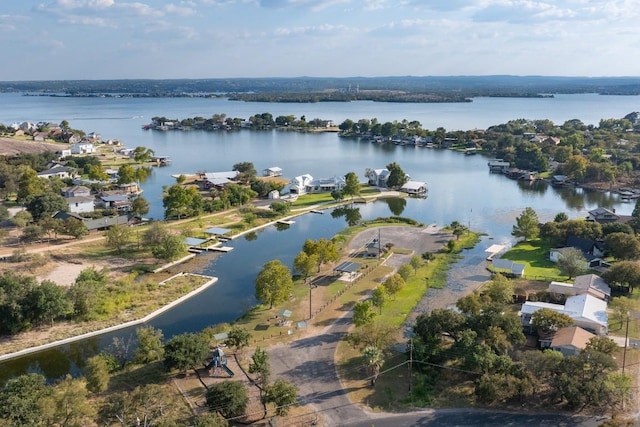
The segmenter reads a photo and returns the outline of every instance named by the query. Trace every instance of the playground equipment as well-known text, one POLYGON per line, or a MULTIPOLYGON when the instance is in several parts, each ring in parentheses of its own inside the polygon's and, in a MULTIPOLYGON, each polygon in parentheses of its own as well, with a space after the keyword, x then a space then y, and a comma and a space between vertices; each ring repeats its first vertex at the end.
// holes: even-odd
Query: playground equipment
POLYGON ((205 365, 205 369, 213 371, 209 374, 214 376, 217 369, 218 368, 222 369, 229 377, 233 377, 234 373, 227 365, 227 358, 223 351, 221 347, 216 347, 211 354, 211 361, 205 365))

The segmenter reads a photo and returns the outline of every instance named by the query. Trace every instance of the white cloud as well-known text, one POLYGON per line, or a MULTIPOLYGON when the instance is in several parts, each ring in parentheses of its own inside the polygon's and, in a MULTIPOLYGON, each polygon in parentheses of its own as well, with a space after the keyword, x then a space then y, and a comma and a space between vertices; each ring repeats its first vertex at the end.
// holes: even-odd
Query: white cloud
POLYGON ((190 16, 194 15, 196 12, 195 8, 183 6, 178 6, 172 3, 170 3, 164 7, 164 10, 169 14, 173 14, 181 16, 190 16))
POLYGON ((274 31, 275 35, 280 36, 286 37, 290 36, 321 35, 337 35, 348 31, 348 27, 341 25, 322 24, 322 25, 302 27, 283 28, 279 28, 274 31))

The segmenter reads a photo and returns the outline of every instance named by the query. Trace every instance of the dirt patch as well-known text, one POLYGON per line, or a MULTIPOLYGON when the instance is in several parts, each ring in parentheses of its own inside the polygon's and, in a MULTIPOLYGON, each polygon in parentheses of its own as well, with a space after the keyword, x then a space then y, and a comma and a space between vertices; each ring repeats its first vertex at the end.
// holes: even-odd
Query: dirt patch
POLYGON ((0 155, 12 156, 23 153, 34 154, 38 154, 46 152, 52 152, 61 151, 63 146, 56 144, 43 142, 29 141, 4 137, 0 137, 0 155))

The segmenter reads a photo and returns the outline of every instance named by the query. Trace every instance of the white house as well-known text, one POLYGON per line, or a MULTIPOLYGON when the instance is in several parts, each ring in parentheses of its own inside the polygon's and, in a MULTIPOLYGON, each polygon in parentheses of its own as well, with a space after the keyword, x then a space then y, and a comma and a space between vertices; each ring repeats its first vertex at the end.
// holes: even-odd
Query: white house
POLYGON ((91 191, 88 187, 81 185, 73 185, 73 186, 62 188, 62 196, 66 198, 75 197, 91 197, 91 191))
POLYGON ((75 197, 66 197, 65 199, 69 207, 69 211, 73 213, 80 213, 93 212, 95 209, 95 197, 77 196, 75 197))
POLYGON ((292 178, 285 190, 288 188, 288 192, 292 194, 305 194, 307 188, 311 183, 313 181, 313 177, 309 174, 305 174, 292 178))
POLYGON ((385 168, 381 169, 377 169, 371 170, 368 176, 367 175, 369 185, 381 187, 386 187, 390 172, 388 169, 385 168))
POLYGON ((78 142, 71 145, 71 153, 74 154, 91 154, 96 152, 97 150, 95 146, 92 143, 88 142, 78 142))
POLYGON ((346 180, 342 177, 336 176, 331 178, 325 179, 316 179, 306 184, 305 189, 305 193, 321 193, 332 192, 337 190, 341 190, 346 184, 346 180))
POLYGON ((521 320, 524 327, 531 328, 531 320, 533 313, 542 308, 547 308, 567 315, 573 319, 575 325, 599 335, 606 335, 608 332, 608 325, 607 302, 587 294, 568 297, 564 305, 551 303, 527 301, 522 306, 520 313, 521 320))
POLYGON ((43 178, 48 178, 57 177, 63 179, 72 177, 72 169, 64 166, 57 166, 52 168, 38 173, 38 177, 43 178))

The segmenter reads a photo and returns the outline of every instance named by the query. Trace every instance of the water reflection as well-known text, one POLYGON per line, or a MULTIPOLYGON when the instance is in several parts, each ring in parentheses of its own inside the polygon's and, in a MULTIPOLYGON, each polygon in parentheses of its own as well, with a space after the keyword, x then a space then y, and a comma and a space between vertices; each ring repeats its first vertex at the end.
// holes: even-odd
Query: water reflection
POLYGON ((254 231, 250 231, 252 232, 249 232, 244 235, 244 239, 247 241, 254 241, 258 238, 258 234, 254 231))
POLYGON ((391 213, 395 216, 400 216, 404 212, 407 202, 406 198, 397 198, 388 198, 384 200, 387 204, 391 213))
POLYGON ((350 226, 354 226, 358 224, 362 219, 362 215, 359 208, 352 207, 346 206, 336 207, 331 213, 332 218, 338 218, 345 217, 346 223, 350 226))
POLYGON ((542 180, 529 181, 523 180, 518 180, 517 183, 518 187, 523 193, 527 193, 543 195, 547 192, 549 185, 548 183, 542 180))

